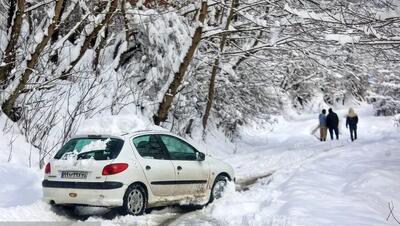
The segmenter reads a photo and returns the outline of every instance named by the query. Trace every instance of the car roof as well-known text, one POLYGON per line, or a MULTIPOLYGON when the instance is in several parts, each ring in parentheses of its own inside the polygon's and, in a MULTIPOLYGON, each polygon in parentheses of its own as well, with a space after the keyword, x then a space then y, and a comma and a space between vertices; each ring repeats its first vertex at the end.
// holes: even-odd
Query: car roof
POLYGON ((76 138, 117 138, 122 139, 126 137, 127 136, 131 136, 145 134, 165 134, 176 135, 166 130, 158 130, 147 129, 143 130, 139 130, 128 132, 127 132, 120 134, 104 134, 100 133, 86 134, 80 134, 72 136, 71 139, 76 138))
POLYGON ((121 136, 132 136, 144 134, 165 134, 176 135, 172 133, 167 130, 153 130, 149 129, 147 130, 140 130, 132 132, 122 134, 121 136))
POLYGON ((71 139, 78 138, 116 138, 121 139, 122 137, 117 135, 103 134, 77 134, 79 135, 75 135, 71 137, 71 139))
POLYGON ((183 140, 187 142, 197 150, 201 150, 200 146, 199 148, 195 143, 189 141, 183 137, 173 133, 167 130, 145 129, 147 130, 139 130, 125 133, 117 135, 103 134, 88 134, 76 135, 71 138, 71 139, 76 138, 110 138, 125 139, 130 138, 134 136, 150 134, 164 134, 173 136, 183 140))

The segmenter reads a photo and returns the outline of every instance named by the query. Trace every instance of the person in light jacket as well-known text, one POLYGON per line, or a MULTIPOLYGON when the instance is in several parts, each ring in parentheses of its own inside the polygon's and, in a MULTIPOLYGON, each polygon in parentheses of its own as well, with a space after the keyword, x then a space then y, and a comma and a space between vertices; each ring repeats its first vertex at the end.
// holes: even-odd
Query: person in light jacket
POLYGON ((349 111, 346 118, 346 128, 349 128, 350 132, 350 136, 352 141, 356 140, 357 138, 357 131, 358 117, 353 108, 349 108, 349 111))
POLYGON ((326 115, 326 111, 324 108, 321 113, 320 115, 319 113, 319 121, 320 137, 320 141, 326 141, 327 134, 327 130, 326 115))

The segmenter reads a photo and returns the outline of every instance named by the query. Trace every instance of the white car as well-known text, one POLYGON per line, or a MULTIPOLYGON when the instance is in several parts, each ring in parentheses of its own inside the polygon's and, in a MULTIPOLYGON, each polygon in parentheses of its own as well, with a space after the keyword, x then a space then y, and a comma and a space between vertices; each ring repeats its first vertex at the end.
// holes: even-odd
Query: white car
POLYGON ((220 196, 228 181, 234 180, 234 173, 231 166, 221 161, 204 154, 187 141, 173 134, 163 131, 153 131, 147 130, 119 136, 97 135, 87 135, 73 137, 60 149, 45 167, 45 175, 42 183, 44 200, 49 203, 62 206, 81 205, 111 207, 121 207, 124 214, 141 215, 146 208, 176 204, 205 204, 220 196))

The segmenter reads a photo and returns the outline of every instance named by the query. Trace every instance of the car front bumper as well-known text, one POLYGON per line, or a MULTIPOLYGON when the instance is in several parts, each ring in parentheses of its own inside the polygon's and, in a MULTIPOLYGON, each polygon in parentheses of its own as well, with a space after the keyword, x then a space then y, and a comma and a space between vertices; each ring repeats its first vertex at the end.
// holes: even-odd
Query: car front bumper
POLYGON ((86 205, 93 206, 115 207, 123 205, 123 197, 127 186, 119 182, 71 182, 53 181, 45 180, 42 182, 43 192, 43 200, 46 202, 56 204, 86 205))

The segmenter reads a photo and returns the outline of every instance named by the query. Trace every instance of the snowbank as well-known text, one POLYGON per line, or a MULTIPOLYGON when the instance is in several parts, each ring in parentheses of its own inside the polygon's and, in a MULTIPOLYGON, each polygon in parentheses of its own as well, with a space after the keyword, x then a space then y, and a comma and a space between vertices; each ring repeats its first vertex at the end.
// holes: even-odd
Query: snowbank
POLYGON ((17 126, 9 120, 0 112, 0 163, 9 163, 31 167, 29 166, 38 167, 39 159, 38 150, 28 143, 26 142, 26 138, 21 133, 17 126))
POLYGON ((28 205, 33 203, 41 199, 42 195, 41 188, 41 180, 43 172, 29 168, 19 166, 18 164, 0 164, 0 185, 1 183, 0 191, 0 207, 7 207, 23 205, 28 205))

